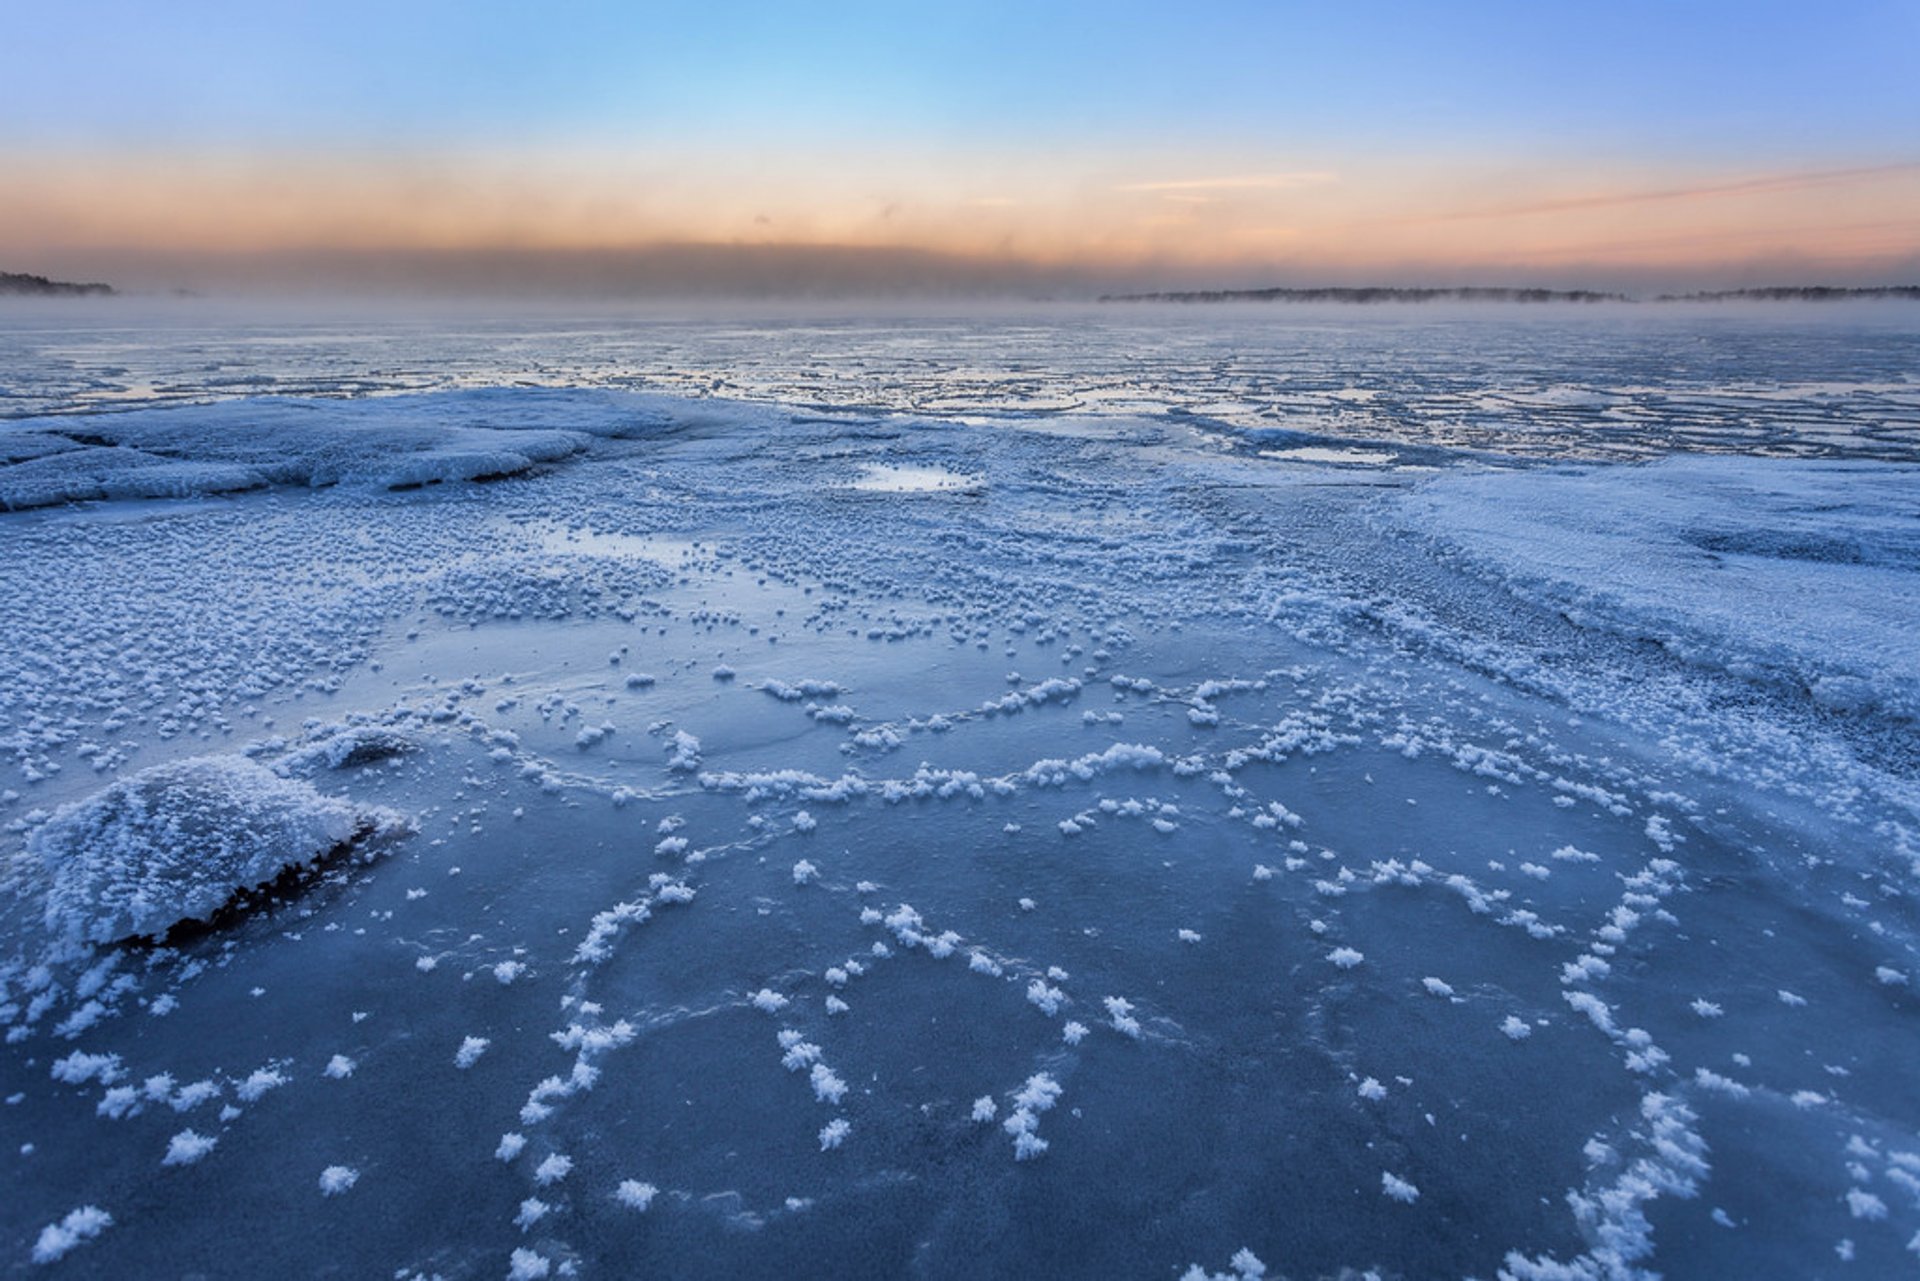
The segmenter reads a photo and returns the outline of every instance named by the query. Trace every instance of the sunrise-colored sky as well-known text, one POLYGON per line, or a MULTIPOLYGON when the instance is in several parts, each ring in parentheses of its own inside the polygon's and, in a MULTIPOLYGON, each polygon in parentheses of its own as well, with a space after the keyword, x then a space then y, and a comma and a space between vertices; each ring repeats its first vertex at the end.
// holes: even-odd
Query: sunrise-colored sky
POLYGON ((149 285, 662 288, 980 287, 993 289, 1314 283, 1533 283, 1636 288, 1747 283, 1907 283, 1920 277, 1920 10, 1914 0, 1801 3, 1224 3, 829 4, 705 3, 255 3, 14 0, 0 8, 0 267, 149 285))

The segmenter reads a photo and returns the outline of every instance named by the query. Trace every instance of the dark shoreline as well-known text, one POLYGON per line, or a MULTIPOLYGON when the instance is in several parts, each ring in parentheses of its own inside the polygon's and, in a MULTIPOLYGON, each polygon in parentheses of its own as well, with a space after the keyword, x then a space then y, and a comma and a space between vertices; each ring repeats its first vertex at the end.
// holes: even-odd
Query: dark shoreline
POLYGON ((1647 298, 1602 291, 1488 287, 1424 288, 1371 287, 1273 288, 1238 290, 1174 291, 1100 295, 1098 302, 1199 303, 1274 302, 1361 305, 1439 302, 1557 304, 1789 301, 1920 300, 1920 286, 1841 287, 1821 286, 1786 286, 1657 295, 1647 298))
POLYGON ((111 296, 117 294, 112 286, 102 283, 77 283, 58 281, 32 274, 0 272, 0 296, 56 297, 111 296))

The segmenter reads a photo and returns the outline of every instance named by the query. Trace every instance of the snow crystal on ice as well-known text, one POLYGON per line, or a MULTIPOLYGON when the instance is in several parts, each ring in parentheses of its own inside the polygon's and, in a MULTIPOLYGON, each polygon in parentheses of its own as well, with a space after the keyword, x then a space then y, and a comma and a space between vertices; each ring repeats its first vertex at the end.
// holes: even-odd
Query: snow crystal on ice
POLYGON ((334 1165, 326 1168, 321 1174, 319 1180, 319 1187, 323 1194, 329 1196, 342 1194, 352 1188, 358 1180, 359 1173, 355 1168, 339 1165, 334 1165))
POLYGON ((834 1073, 823 1063, 815 1063, 811 1068, 810 1078, 818 1100, 837 1105, 841 1102, 847 1088, 843 1080, 834 1073))
POLYGON ((236 1086, 235 1093, 244 1102, 255 1102, 269 1091, 287 1084, 289 1078, 280 1070, 273 1068, 262 1068, 254 1071, 236 1086))
POLYGON ((701 759, 701 744, 699 739, 683 731, 676 730, 670 739, 663 746, 668 757, 667 769, 678 772, 690 772, 698 769, 701 759))
POLYGON ((218 1141, 216 1137, 204 1136, 188 1128, 172 1136, 161 1164, 168 1166, 179 1166, 193 1164, 212 1151, 218 1141))
POLYGON ((551 1261, 544 1256, 526 1248, 515 1248, 512 1252, 509 1261, 508 1281, 541 1281, 551 1275, 551 1261))
POLYGON ((1845 1198, 1851 1215, 1856 1219, 1875 1220, 1884 1219, 1887 1215, 1887 1208, 1885 1202, 1875 1194, 1854 1187, 1848 1191, 1845 1198))
POLYGON ((1026 994, 1026 999, 1050 1017, 1056 1015, 1066 997, 1061 989, 1049 986, 1043 979, 1036 978, 1030 981, 1026 994))
POLYGON ((529 1197, 521 1202, 513 1222, 524 1233, 550 1212, 552 1208, 549 1204, 537 1198, 529 1197))
POLYGON ((92 1054, 75 1051, 53 1063, 51 1071, 52 1078, 74 1085, 80 1085, 96 1079, 103 1084, 109 1084, 124 1075, 119 1054, 92 1054))
POLYGON ((616 1200, 622 1205, 637 1211, 646 1211, 658 1194, 658 1189, 652 1184, 628 1178, 619 1184, 614 1195, 616 1200))
POLYGON ((72 1210, 60 1222, 43 1227, 31 1252, 34 1263, 50 1263, 56 1261, 79 1245, 91 1240, 114 1223, 111 1215, 97 1207, 89 1205, 72 1210))

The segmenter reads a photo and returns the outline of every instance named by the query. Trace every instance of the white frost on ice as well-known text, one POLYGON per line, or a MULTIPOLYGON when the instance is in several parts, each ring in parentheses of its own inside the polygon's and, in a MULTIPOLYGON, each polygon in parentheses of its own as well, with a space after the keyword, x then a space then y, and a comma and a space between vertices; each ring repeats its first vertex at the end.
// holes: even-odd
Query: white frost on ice
POLYGON ((663 746, 667 756, 667 767, 670 771, 689 772, 697 770, 701 761, 701 744, 699 739, 684 731, 676 730, 672 736, 663 746))
POLYGON ((269 1091, 287 1084, 290 1078, 278 1068, 266 1067, 254 1071, 236 1085, 235 1094, 243 1102, 255 1102, 269 1091))
POLYGON ((359 1178, 359 1172, 354 1168, 341 1165, 333 1165, 324 1169, 319 1178, 319 1187, 323 1195, 332 1196, 342 1194, 352 1188, 359 1178))
POLYGON ((1057 987, 1049 986, 1044 979, 1037 977, 1031 980, 1026 991, 1026 999, 1044 1014, 1050 1017, 1057 1015, 1063 1002, 1067 999, 1064 992, 1057 987))
POLYGON ((211 1152, 218 1142, 217 1137, 202 1135, 189 1128, 172 1136, 162 1162, 163 1166, 183 1166, 195 1163, 211 1152))
POLYGON ((96 1206, 86 1205, 71 1211, 59 1222, 45 1226, 38 1235, 32 1251, 32 1262, 43 1264, 55 1262, 78 1246, 93 1239, 114 1223, 111 1215, 96 1206))
MULTIPOLYGON (((1022 1088, 1012 1096, 1013 1111, 1002 1123, 1003 1130, 1014 1138, 1015 1159, 1021 1161, 1036 1158, 1048 1149, 1049 1143, 1037 1136, 1038 1117, 1053 1108, 1062 1092, 1060 1084, 1047 1073, 1038 1073, 1029 1077, 1022 1088)), ((981 1119, 979 1103, 975 1104, 975 1120, 981 1119)))
POLYGON ((1243 1248, 1235 1252, 1229 1262, 1229 1271, 1216 1273, 1207 1270, 1198 1264, 1191 1264, 1185 1272, 1181 1274, 1180 1281, 1264 1281, 1267 1275, 1266 1265, 1249 1248, 1243 1248))
POLYGON ((1420 1196, 1418 1188, 1410 1182, 1389 1172, 1383 1171, 1381 1180, 1383 1194, 1393 1200, 1407 1204, 1415 1202, 1420 1196))
POLYGON ((507 1281, 543 1281, 551 1275, 552 1265, 548 1258, 532 1250, 524 1248, 515 1248, 510 1254, 507 1281))
POLYGON ((51 1074, 53 1079, 74 1085, 83 1085, 95 1079, 104 1084, 110 1084, 124 1075, 119 1054, 93 1054, 75 1051, 52 1063, 51 1074))
POLYGON ((819 1101, 837 1105, 842 1101, 847 1089, 845 1082, 824 1064, 816 1062, 812 1065, 810 1076, 812 1086, 819 1101))
POLYGON ((613 1197, 622 1205, 635 1211, 645 1212, 658 1194, 658 1190, 653 1184, 631 1179, 625 1179, 617 1187, 613 1197))
POLYGON ((1852 1218, 1868 1220, 1881 1220, 1887 1217, 1887 1207, 1883 1199, 1874 1194, 1858 1188, 1853 1188, 1847 1192, 1845 1198, 1852 1218))

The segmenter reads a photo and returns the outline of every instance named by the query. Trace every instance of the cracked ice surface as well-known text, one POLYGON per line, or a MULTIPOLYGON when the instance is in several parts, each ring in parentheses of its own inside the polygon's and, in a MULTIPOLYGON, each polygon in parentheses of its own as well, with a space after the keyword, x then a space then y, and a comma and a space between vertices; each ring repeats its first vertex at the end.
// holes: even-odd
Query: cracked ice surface
MULTIPOLYGON (((273 358, 278 398, 129 414, 45 414, 100 405, 97 338, 20 336, 29 424, 0 429, 18 457, 138 448, 187 478, 289 452, 289 473, 0 515, 0 1093, 7 1122, 0 1259, 87 1275, 308 1273, 322 1257, 352 1275, 1198 1275, 1642 1276, 1810 1274, 1845 1253, 1894 1275, 1920 1225, 1914 885, 1920 849, 1907 599, 1914 573, 1910 470, 1889 460, 1914 389, 1811 329, 1783 370, 1732 342, 1717 390, 1667 371, 1630 336, 1593 347, 1489 321, 1485 330, 1382 325, 1346 356, 1364 373, 1407 351, 1425 383, 1377 382, 1411 406, 1400 428, 1328 385, 1332 339, 1170 328, 1132 386, 1096 378, 1114 333, 1048 338, 1051 371, 1022 373, 993 327, 835 335, 851 393, 835 403, 791 331, 644 330, 635 348, 680 342, 683 374, 728 363, 767 404, 588 388, 459 390, 520 374, 449 335, 419 386, 362 386, 348 337, 311 333, 273 358), (1413 468, 1264 455, 1259 412, 1222 401, 1218 367, 1294 371, 1369 451, 1460 445, 1435 425, 1472 390, 1467 343, 1530 356, 1473 412, 1580 439, 1578 470, 1429 453, 1413 468), (1753 452, 1728 402, 1786 404, 1784 437, 1856 440, 1846 462, 1716 457, 1610 469, 1592 456, 1638 457, 1666 403, 1678 437, 1753 452), (397 456, 474 447, 563 432, 568 447, 491 484, 393 469, 397 456), (322 858, 376 815, 381 858, 322 858), (110 941, 226 906, 211 924, 129 946, 110 941), (1729 603, 1755 590, 1781 603, 1771 630, 1729 603)), ((619 335, 564 342, 530 334, 556 385, 604 376, 619 335)), ((168 373, 162 341, 125 368, 168 373)), ((202 340, 259 355, 242 329, 202 340)))

